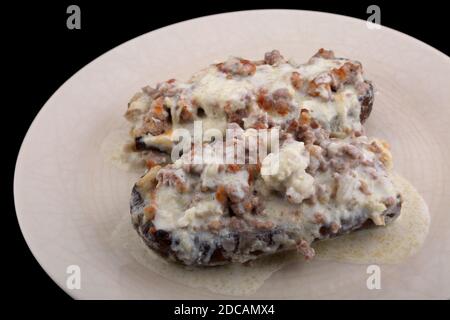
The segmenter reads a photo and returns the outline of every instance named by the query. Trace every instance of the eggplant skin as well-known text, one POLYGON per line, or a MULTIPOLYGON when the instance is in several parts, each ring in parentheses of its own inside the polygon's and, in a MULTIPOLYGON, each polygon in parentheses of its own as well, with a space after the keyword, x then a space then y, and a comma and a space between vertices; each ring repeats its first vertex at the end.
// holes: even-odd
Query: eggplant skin
POLYGON ((358 98, 361 105, 360 119, 361 123, 364 123, 369 117, 371 113, 374 102, 374 89, 373 84, 369 81, 366 80, 365 82, 368 86, 368 88, 364 94, 359 96, 358 98))
MULTIPOLYGON (((296 249, 296 244, 301 237, 300 229, 293 226, 276 227, 270 230, 247 231, 241 232, 228 230, 224 233, 214 234, 207 231, 197 232, 193 235, 198 251, 194 262, 183 258, 183 252, 172 250, 178 241, 172 232, 164 230, 155 230, 152 221, 143 222, 144 210, 144 199, 136 186, 133 186, 130 207, 133 226, 148 247, 163 257, 182 264, 200 266, 210 266, 221 265, 237 261, 244 262, 251 260, 263 255, 273 254, 278 252, 296 249), (275 238, 280 236, 292 240, 293 246, 283 246, 276 242, 275 238), (262 243, 267 247, 263 250, 248 251, 255 242, 262 243)), ((377 227, 370 219, 364 218, 363 214, 360 219, 354 219, 350 222, 342 220, 342 228, 336 233, 332 232, 330 226, 324 225, 320 228, 320 236, 313 241, 329 239, 363 229, 377 227)), ((395 204, 385 210, 383 214, 386 224, 393 222, 400 214, 402 203, 401 196, 398 194, 395 204)))

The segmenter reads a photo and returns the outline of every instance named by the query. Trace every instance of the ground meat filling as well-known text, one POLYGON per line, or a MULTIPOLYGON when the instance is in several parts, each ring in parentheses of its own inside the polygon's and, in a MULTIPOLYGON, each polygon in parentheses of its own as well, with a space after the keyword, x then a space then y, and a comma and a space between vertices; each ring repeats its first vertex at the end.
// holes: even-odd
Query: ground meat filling
POLYGON ((273 51, 265 53, 264 58, 264 63, 267 64, 271 65, 275 65, 286 62, 284 58, 278 50, 273 50, 273 51))
POLYGON ((335 59, 335 56, 333 51, 331 50, 327 50, 322 48, 312 57, 318 57, 326 59, 335 59))
POLYGON ((281 88, 276 90, 270 94, 264 89, 260 90, 257 101, 260 108, 267 112, 272 113, 276 113, 283 116, 288 114, 292 108, 291 101, 292 97, 289 91, 285 88, 281 88))
POLYGON ((159 135, 163 133, 171 127, 170 114, 168 110, 164 107, 162 98, 158 98, 152 102, 149 112, 144 116, 143 121, 143 125, 136 131, 136 135, 144 135, 148 134, 155 135, 159 135))
POLYGON ((232 58, 226 61, 227 62, 217 64, 217 68, 222 72, 230 76, 238 75, 239 76, 248 76, 253 75, 256 71, 256 64, 248 60, 239 58, 232 58))

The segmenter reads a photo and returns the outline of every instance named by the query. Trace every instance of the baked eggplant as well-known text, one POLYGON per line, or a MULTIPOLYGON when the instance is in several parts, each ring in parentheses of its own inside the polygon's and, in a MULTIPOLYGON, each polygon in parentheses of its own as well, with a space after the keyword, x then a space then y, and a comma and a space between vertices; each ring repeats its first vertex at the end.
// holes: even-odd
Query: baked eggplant
MULTIPOLYGON (((215 162, 198 164, 192 164, 192 154, 186 154, 172 164, 152 167, 133 187, 131 201, 131 212, 132 222, 138 233, 149 247, 163 256, 186 265, 201 266, 210 266, 234 262, 244 263, 260 256, 296 249, 308 259, 314 257, 314 251, 310 246, 312 242, 349 233, 362 228, 387 225, 399 215, 402 201, 391 180, 389 174, 392 165, 390 152, 385 142, 355 133, 338 138, 303 114, 303 125, 289 125, 289 130, 280 138, 281 148, 270 153, 260 162, 252 163, 246 150, 245 164, 224 164, 215 162), (277 160, 277 171, 269 170, 275 156, 277 160)), ((232 141, 227 141, 224 150, 225 154, 230 150, 227 146, 245 138, 252 129, 246 129, 232 141)), ((203 153, 215 148, 213 144, 203 144, 203 153)))
POLYGON ((306 63, 300 65, 286 59, 276 50, 266 53, 263 60, 254 61, 233 57, 224 62, 212 65, 196 74, 188 82, 181 82, 173 79, 160 83, 154 88, 147 86, 131 99, 125 116, 132 124, 131 135, 135 142, 135 151, 156 150, 169 153, 173 145, 172 134, 174 129, 183 128, 192 131, 194 121, 202 121, 203 131, 213 128, 224 131, 228 123, 236 123, 244 129, 278 128, 282 130, 294 119, 298 118, 302 110, 308 110, 312 118, 324 128, 339 135, 363 130, 361 125, 370 115, 374 99, 372 83, 364 78, 361 64, 357 61, 335 57, 332 51, 321 49, 306 63))

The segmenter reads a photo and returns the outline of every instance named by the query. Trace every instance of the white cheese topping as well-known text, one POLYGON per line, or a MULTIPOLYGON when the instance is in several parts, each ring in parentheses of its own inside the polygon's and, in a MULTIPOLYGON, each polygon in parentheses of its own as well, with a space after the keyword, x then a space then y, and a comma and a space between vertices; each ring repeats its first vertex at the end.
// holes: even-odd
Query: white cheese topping
POLYGON ((309 155, 305 149, 303 142, 293 141, 283 145, 278 154, 271 153, 263 160, 261 169, 262 177, 266 184, 271 188, 278 191, 285 192, 290 202, 295 203, 301 203, 305 199, 309 197, 313 194, 314 190, 313 186, 314 178, 305 171, 309 163, 309 155))
POLYGON ((245 108, 244 96, 245 97, 253 87, 251 83, 247 81, 235 78, 228 79, 225 74, 219 71, 215 67, 211 67, 200 73, 203 75, 197 78, 198 80, 192 90, 192 98, 196 100, 201 105, 207 107, 206 114, 213 116, 218 116, 223 115, 223 109, 226 103, 229 103, 233 110, 245 108))
POLYGON ((169 231, 174 229, 176 227, 176 223, 183 215, 185 207, 189 200, 185 197, 176 191, 176 189, 172 187, 165 186, 158 189, 155 201, 158 205, 158 213, 155 217, 153 221, 154 226, 158 229, 161 229, 169 231))
POLYGON ((205 200, 207 201, 202 201, 198 203, 194 206, 190 208, 185 211, 183 216, 177 221, 177 227, 197 226, 201 226, 210 221, 212 217, 220 217, 223 211, 221 205, 217 201, 213 200, 205 200))

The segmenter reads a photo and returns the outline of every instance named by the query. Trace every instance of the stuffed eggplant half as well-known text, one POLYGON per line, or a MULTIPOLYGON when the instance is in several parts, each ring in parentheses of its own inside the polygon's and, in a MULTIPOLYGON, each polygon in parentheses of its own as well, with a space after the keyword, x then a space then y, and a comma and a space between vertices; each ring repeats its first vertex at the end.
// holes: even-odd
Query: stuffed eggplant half
POLYGON ((324 128, 338 136, 343 136, 350 132, 362 132, 361 124, 369 117, 374 100, 373 85, 363 77, 362 65, 356 61, 343 58, 336 58, 332 51, 321 49, 306 64, 298 64, 285 58, 276 50, 266 53, 263 60, 254 61, 233 57, 224 62, 212 65, 196 74, 185 83, 172 79, 158 84, 155 88, 147 86, 134 96, 129 103, 125 116, 132 125, 131 132, 133 143, 130 148, 149 161, 148 150, 169 152, 173 145, 172 135, 175 129, 182 128, 193 131, 195 121, 202 121, 203 130, 216 129, 223 132, 229 123, 236 123, 243 129, 253 128, 257 129, 278 128, 283 131, 294 119, 298 119, 302 110, 308 110, 312 118, 324 128))
MULTIPOLYGON (((280 148, 255 164, 223 164, 216 162, 193 165, 186 154, 172 164, 152 167, 135 185, 132 192, 131 209, 132 221, 137 231, 149 247, 166 257, 187 265, 208 266, 234 262, 242 263, 264 255, 272 254, 280 251, 296 249, 308 259, 314 257, 314 251, 310 246, 312 242, 348 233, 361 228, 387 225, 399 215, 401 207, 401 196, 396 190, 389 176, 391 165, 391 156, 386 143, 379 140, 357 135, 348 135, 345 139, 331 137, 327 129, 307 127, 314 139, 297 141, 298 131, 286 132, 280 139, 280 148), (277 160, 277 171, 268 170, 275 156, 277 160)), ((252 129, 242 130, 242 134, 223 146, 224 153, 228 152, 236 142, 251 134, 252 129)), ((213 143, 202 146, 204 153, 215 147, 213 143)), ((246 149, 246 163, 252 162, 246 149)))

